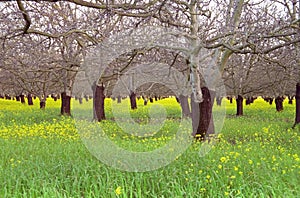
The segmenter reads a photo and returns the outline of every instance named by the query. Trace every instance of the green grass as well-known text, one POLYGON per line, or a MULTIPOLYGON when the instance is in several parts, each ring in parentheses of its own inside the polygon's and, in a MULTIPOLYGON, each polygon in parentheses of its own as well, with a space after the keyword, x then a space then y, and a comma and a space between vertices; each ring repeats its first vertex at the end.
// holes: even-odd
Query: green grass
MULTIPOLYGON (((92 115, 90 109, 92 101, 79 105, 74 101, 74 118, 68 118, 59 115, 59 103, 48 98, 46 109, 41 111, 36 100, 34 106, 21 105, 15 101, 0 100, 0 191, 0 197, 127 197, 300 197, 300 173, 300 128, 290 129, 293 123, 295 106, 284 103, 284 112, 277 113, 274 105, 270 105, 260 99, 249 106, 244 107, 244 117, 235 117, 235 105, 223 100, 226 105, 226 118, 218 139, 208 154, 201 158, 199 152, 203 144, 195 141, 186 151, 169 165, 153 171, 145 172, 128 172, 119 170, 102 163, 93 156, 81 141, 80 136, 85 133, 88 127, 80 129, 73 119, 81 116, 85 118, 92 115)), ((85 125, 79 126, 100 127, 110 140, 127 150, 138 151, 149 151, 162 146, 172 139, 180 127, 180 108, 174 99, 166 99, 153 103, 164 105, 166 116, 165 122, 161 123, 162 128, 150 137, 138 137, 139 129, 134 128, 128 133, 124 132, 114 120, 110 103, 116 105, 115 101, 106 100, 107 121, 99 124, 88 121, 83 121, 85 125)), ((140 99, 137 111, 128 111, 130 116, 145 127, 151 121, 148 114, 153 104, 144 107, 140 99)), ((118 111, 121 117, 126 114, 128 101, 124 101, 118 111)), ((222 112, 222 107, 215 107, 215 112, 222 112)), ((152 113, 156 119, 155 115, 161 115, 162 111, 152 113)), ((131 125, 122 120, 127 127, 131 130, 131 125)))

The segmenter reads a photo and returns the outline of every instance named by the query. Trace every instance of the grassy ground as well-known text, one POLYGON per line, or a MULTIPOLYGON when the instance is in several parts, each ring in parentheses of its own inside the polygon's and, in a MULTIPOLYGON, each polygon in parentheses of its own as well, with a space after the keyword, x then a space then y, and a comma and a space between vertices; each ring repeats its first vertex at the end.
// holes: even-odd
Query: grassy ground
MULTIPOLYGON (((179 157, 168 166, 150 172, 128 172, 119 170, 99 162, 86 148, 81 139, 73 119, 59 116, 59 102, 54 102, 51 98, 47 102, 46 110, 42 111, 38 108, 38 101, 31 107, 12 101, 0 100, 0 197, 147 197, 300 197, 300 144, 300 128, 290 129, 293 123, 295 106, 284 103, 285 110, 278 114, 274 107, 261 100, 257 100, 251 106, 245 106, 243 117, 235 117, 235 105, 223 100, 226 105, 226 118, 217 142, 209 153, 202 158, 199 154, 201 143, 195 142, 179 157)), ((174 131, 178 130, 180 118, 180 108, 174 99, 167 99, 153 103, 164 105, 166 118, 162 128, 153 136, 148 138, 135 136, 134 132, 130 134, 123 132, 113 119, 110 103, 116 105, 114 101, 107 100, 107 114, 108 120, 99 124, 107 136, 116 144, 135 151, 148 151, 166 144, 174 135, 174 131)), ((134 120, 146 126, 149 121, 148 114, 150 105, 145 108, 139 100, 138 111, 129 113, 134 120)), ((91 102, 85 102, 82 106, 74 105, 75 109, 82 112, 90 107, 91 102)), ((151 114, 162 115, 163 110, 151 114)), ((216 112, 221 111, 221 107, 215 107, 216 112)), ((124 111, 117 111, 122 116, 124 111)), ((89 115, 91 111, 86 111, 85 114, 89 115)), ((79 114, 75 110, 74 117, 79 114)))

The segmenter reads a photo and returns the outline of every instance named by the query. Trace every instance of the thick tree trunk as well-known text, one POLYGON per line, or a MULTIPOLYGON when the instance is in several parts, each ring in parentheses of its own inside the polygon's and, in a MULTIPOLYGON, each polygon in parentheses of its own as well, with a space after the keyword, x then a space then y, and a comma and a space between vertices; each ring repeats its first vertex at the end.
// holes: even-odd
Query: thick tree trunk
POLYGON ((61 95, 61 115, 71 116, 71 96, 69 96, 65 93, 67 92, 62 92, 61 95))
POLYGON ((20 100, 20 96, 16 96, 16 101, 19 102, 20 100))
POLYGON ((132 110, 137 109, 136 95, 135 92, 131 91, 129 98, 130 96, 130 102, 131 108, 132 110))
POLYGON ((296 88, 296 97, 295 95, 296 101, 296 107, 295 122, 293 128, 298 124, 300 123, 300 83, 297 83, 296 88))
POLYGON ((236 97, 236 103, 237 111, 236 115, 238 116, 242 116, 243 114, 243 97, 241 95, 238 95, 237 99, 236 97))
POLYGON ((32 106, 30 105, 33 105, 33 99, 31 94, 29 94, 27 95, 28 105, 32 106))
POLYGON ((20 97, 21 103, 24 104, 25 104, 25 95, 21 94, 20 97))
POLYGON ((192 114, 193 132, 193 136, 198 139, 203 140, 211 135, 215 133, 213 118, 212 112, 214 97, 214 93, 210 91, 207 87, 203 87, 202 89, 201 87, 203 100, 201 103, 195 103, 194 100, 194 96, 190 97, 192 98, 191 104, 192 108, 192 114))
POLYGON ((105 117, 104 104, 105 97, 104 92, 104 86, 102 85, 100 86, 95 84, 93 87, 93 93, 94 97, 93 101, 94 119, 95 120, 97 120, 99 122, 106 119, 105 117))
POLYGON ((279 112, 283 111, 283 97, 279 96, 278 97, 277 96, 275 100, 276 108, 277 112, 279 112))
POLYGON ((179 96, 178 100, 179 98, 179 100, 182 112, 182 117, 184 118, 191 117, 191 113, 188 101, 188 96, 180 95, 179 96))

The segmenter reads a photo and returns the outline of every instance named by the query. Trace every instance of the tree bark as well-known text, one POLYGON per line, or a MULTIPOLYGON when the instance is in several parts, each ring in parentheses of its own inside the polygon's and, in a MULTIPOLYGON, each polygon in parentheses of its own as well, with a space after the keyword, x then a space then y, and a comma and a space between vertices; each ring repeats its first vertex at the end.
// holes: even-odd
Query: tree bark
POLYGON ((25 95, 21 94, 20 97, 21 103, 24 104, 25 104, 25 95))
POLYGON ((207 87, 202 87, 204 88, 201 88, 203 100, 201 103, 196 103, 193 96, 191 97, 192 99, 192 115, 193 131, 193 135, 196 139, 203 140, 211 135, 215 133, 214 123, 213 118, 212 112, 214 97, 214 92, 210 91, 207 87))
POLYGON ((296 97, 295 95, 296 101, 296 107, 295 122, 293 128, 298 124, 300 123, 300 83, 297 83, 296 88, 296 97))
POLYGON ((19 102, 20 100, 20 96, 16 96, 16 101, 19 102))
POLYGON ((130 96, 130 102, 131 108, 132 110, 137 109, 136 96, 135 92, 131 91, 129 98, 130 96))
POLYGON ((278 97, 277 96, 275 100, 276 108, 277 112, 279 112, 283 111, 283 97, 279 96, 278 97))
POLYGON ((71 104, 70 106, 71 102, 71 96, 69 96, 65 93, 67 92, 62 92, 61 95, 61 115, 71 116, 71 106, 70 108, 71 104))
POLYGON ((30 105, 33 105, 33 99, 31 94, 29 94, 27 95, 28 105, 32 106, 30 105))
POLYGON ((106 119, 105 117, 104 104, 105 97, 104 92, 104 86, 102 85, 100 86, 95 83, 93 87, 93 97, 94 95, 93 104, 94 116, 94 120, 97 120, 99 122, 106 119))
POLYGON ((238 116, 242 116, 243 114, 243 97, 241 95, 238 95, 237 99, 236 97, 236 103, 237 111, 236 115, 238 116))
POLYGON ((182 113, 182 117, 184 118, 191 117, 191 113, 188 101, 188 96, 180 95, 179 96, 179 102, 181 107, 182 113))
POLYGON ((150 103, 153 103, 153 99, 154 98, 150 97, 149 98, 150 103))

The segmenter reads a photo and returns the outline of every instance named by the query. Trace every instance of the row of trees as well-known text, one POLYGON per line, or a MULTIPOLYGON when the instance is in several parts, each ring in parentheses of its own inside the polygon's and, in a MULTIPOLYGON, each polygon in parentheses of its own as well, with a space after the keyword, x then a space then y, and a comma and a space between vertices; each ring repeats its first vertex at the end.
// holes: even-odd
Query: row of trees
MULTIPOLYGON (((300 97, 299 93, 300 77, 300 3, 295 0, 272 0, 259 2, 250 0, 176 0, 152 1, 124 0, 106 1, 70 0, 54 2, 26 1, 17 0, 13 2, 5 2, 0 4, 0 45, 0 66, 1 90, 2 94, 18 95, 31 94, 37 96, 44 105, 46 101, 46 96, 55 93, 60 93, 62 100, 62 114, 70 115, 70 99, 73 94, 79 97, 87 94, 94 95, 95 115, 102 115, 104 96, 111 96, 117 81, 122 80, 128 83, 119 95, 129 94, 133 100, 136 95, 149 95, 154 89, 158 90, 156 94, 164 96, 174 93, 165 86, 158 83, 148 83, 138 87, 129 82, 135 82, 148 72, 146 68, 127 78, 129 72, 143 62, 161 62, 178 71, 185 77, 185 81, 173 81, 175 85, 184 91, 178 94, 182 108, 186 107, 187 98, 191 97, 192 101, 191 110, 194 128, 194 135, 199 134, 202 138, 207 134, 214 133, 212 114, 212 99, 228 96, 237 98, 240 102, 243 98, 262 96, 274 98, 279 98, 285 96, 296 97, 296 108, 295 125, 300 122, 300 97), (137 30, 148 26, 173 29, 172 34, 163 37, 149 31, 149 37, 155 41, 150 47, 139 47, 133 50, 126 51, 114 60, 105 65, 106 69, 100 75, 93 78, 93 82, 87 82, 92 89, 92 93, 86 90, 73 90, 74 83, 76 78, 87 77, 80 72, 88 73, 92 76, 98 74, 99 65, 95 64, 87 65, 82 63, 88 57, 89 51, 102 44, 107 38, 129 29, 137 30), (222 89, 219 78, 213 83, 207 81, 207 75, 217 68, 225 84, 227 95, 222 89), (183 45, 177 46, 161 40, 169 38, 185 40, 183 45), (210 65, 210 60, 214 60, 214 64, 210 65), (203 53, 208 58, 203 58, 203 53)), ((159 71, 159 67, 152 69, 159 71)))

